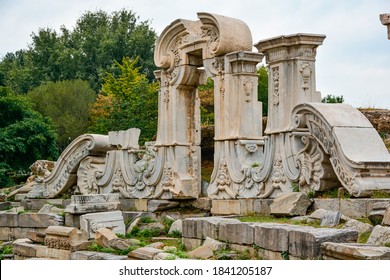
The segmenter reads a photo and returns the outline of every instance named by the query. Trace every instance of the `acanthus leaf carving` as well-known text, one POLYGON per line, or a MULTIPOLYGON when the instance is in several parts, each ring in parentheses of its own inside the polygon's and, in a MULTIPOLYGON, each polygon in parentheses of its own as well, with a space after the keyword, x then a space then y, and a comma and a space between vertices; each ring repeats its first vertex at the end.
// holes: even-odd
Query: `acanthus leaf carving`
POLYGON ((273 94, 273 102, 272 102, 274 106, 278 106, 279 104, 279 67, 273 67, 272 70, 272 76, 273 94))

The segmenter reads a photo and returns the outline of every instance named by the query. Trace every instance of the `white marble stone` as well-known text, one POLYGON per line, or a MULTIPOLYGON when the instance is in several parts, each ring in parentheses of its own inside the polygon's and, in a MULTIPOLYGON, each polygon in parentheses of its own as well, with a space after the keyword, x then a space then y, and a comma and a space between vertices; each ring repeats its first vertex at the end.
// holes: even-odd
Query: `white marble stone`
POLYGON ((120 211, 112 211, 110 212, 105 212, 85 214, 80 216, 80 223, 81 229, 85 230, 88 234, 88 238, 90 239, 94 238, 97 230, 101 228, 106 228, 110 229, 115 233, 125 235, 125 226, 122 214, 120 211))

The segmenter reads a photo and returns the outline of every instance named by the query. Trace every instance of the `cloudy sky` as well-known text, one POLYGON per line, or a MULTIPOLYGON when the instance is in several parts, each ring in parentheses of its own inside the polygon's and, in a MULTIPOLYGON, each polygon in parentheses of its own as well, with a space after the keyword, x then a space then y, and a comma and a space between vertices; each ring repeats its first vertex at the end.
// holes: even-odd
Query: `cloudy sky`
POLYGON ((168 25, 177 18, 197 20, 196 12, 209 12, 237 18, 247 23, 251 30, 254 42, 276 36, 297 33, 313 33, 324 34, 328 36, 318 50, 316 69, 317 73, 317 88, 323 96, 328 94, 343 95, 347 103, 357 107, 390 108, 390 42, 387 38, 386 28, 379 22, 379 13, 390 13, 390 0, 245 0, 98 0, 0 0, 0 58, 7 53, 27 48, 31 41, 30 34, 45 26, 57 30, 62 24, 71 29, 75 24, 77 19, 86 11, 95 11, 100 9, 109 12, 124 8, 133 10, 143 20, 150 20, 152 26, 158 34, 168 25))

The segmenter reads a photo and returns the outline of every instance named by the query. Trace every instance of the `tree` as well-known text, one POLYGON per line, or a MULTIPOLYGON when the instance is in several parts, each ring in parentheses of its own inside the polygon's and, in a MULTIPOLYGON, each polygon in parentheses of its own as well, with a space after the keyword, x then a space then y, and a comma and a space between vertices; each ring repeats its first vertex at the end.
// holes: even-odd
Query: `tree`
MULTIPOLYGON (((21 175, 27 175, 29 166, 38 159, 56 159, 58 155, 58 149, 55 142, 55 134, 49 119, 45 118, 37 112, 33 111, 30 104, 26 98, 9 94, 1 94, 0 99, 0 187, 5 187, 16 183, 17 178, 21 175)), ((3 89, 1 92, 5 92, 3 89)))
POLYGON ((100 90, 105 72, 109 71, 114 61, 121 61, 124 56, 133 58, 140 57, 137 63, 141 73, 145 74, 150 81, 154 80, 153 72, 155 68, 153 61, 154 44, 157 37, 155 31, 151 29, 148 21, 139 22, 139 18, 131 11, 121 10, 109 14, 103 11, 87 12, 78 19, 74 29, 70 30, 63 25, 59 32, 49 28, 42 28, 31 34, 32 42, 27 50, 21 50, 15 53, 8 53, 0 63, 0 85, 11 87, 16 94, 24 94, 45 82, 80 79, 88 81, 90 85, 96 92, 100 90))
POLYGON ((27 94, 33 104, 33 108, 44 116, 51 118, 54 124, 58 136, 57 138, 57 142, 60 148, 63 149, 68 145, 70 141, 82 134, 86 133, 88 129, 89 109, 90 105, 95 101, 96 95, 94 91, 90 87, 88 82, 80 80, 70 80, 72 81, 49 82, 34 89, 27 94))
POLYGON ((330 94, 326 96, 320 101, 323 103, 343 103, 344 101, 344 99, 342 95, 340 96, 330 95, 330 94))
POLYGON ((263 65, 257 70, 258 76, 258 100, 262 102, 262 115, 267 117, 268 113, 268 72, 267 68, 263 65))
POLYGON ((91 111, 91 132, 105 134, 114 130, 125 130, 129 128, 136 127, 141 129, 140 142, 150 141, 156 133, 158 114, 158 96, 157 91, 158 87, 157 83, 150 83, 145 74, 140 74, 140 68, 136 67, 137 61, 129 58, 124 58, 121 64, 117 62, 113 65, 113 72, 107 72, 104 81, 102 92, 92 106, 91 111))

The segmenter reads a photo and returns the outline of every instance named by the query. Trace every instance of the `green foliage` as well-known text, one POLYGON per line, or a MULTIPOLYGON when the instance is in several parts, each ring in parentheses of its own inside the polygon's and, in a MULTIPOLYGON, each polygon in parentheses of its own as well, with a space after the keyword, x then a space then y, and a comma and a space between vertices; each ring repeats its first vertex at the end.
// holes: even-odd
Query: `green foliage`
POLYGON ((369 231, 365 232, 359 234, 357 242, 360 243, 364 243, 362 244, 366 243, 369 238, 371 234, 371 232, 369 231))
POLYGON ((117 250, 110 248, 101 246, 94 242, 88 248, 89 251, 94 251, 98 252, 107 253, 118 255, 125 255, 139 247, 137 246, 129 246, 128 249, 122 250, 117 250))
POLYGON ((198 93, 200 100, 200 108, 201 120, 201 124, 206 125, 210 125, 214 124, 214 117, 215 119, 214 110, 214 83, 213 79, 209 78, 208 78, 206 82, 206 84, 198 86, 198 93))
POLYGON ((251 215, 245 216, 238 218, 241 222, 253 222, 274 223, 290 223, 291 219, 286 217, 277 217, 269 215, 262 215, 255 214, 251 215))
POLYGON ((13 246, 11 245, 7 245, 5 246, 0 246, 0 260, 3 260, 3 255, 8 255, 13 254, 13 246))
POLYGON ((372 198, 377 198, 375 199, 384 198, 390 198, 390 193, 387 192, 382 190, 375 190, 377 191, 373 191, 371 197, 372 198))
POLYGON ((37 87, 28 93, 28 96, 34 105, 34 109, 43 115, 52 119, 56 129, 58 145, 63 149, 73 140, 80 135, 86 133, 88 128, 89 111, 88 108, 96 100, 96 94, 90 87, 88 82, 80 80, 67 80, 69 81, 49 82, 37 87))
POLYGON ((124 58, 121 64, 115 62, 115 68, 113 72, 107 72, 104 81, 102 92, 107 98, 101 97, 93 104, 91 112, 91 125, 90 130, 95 133, 106 134, 110 131, 115 130, 126 130, 132 127, 140 128, 141 132, 140 141, 142 145, 146 141, 150 141, 156 133, 157 128, 158 110, 158 96, 157 91, 158 87, 157 83, 150 83, 144 74, 141 74, 136 66, 137 60, 132 60, 128 58, 124 58))
POLYGON ((165 217, 162 219, 162 223, 164 226, 164 230, 167 235, 168 233, 170 228, 174 221, 175 220, 165 217))
POLYGON ((283 251, 281 254, 283 260, 289 260, 289 255, 288 251, 283 251))
POLYGON ((184 251, 180 249, 176 248, 170 248, 164 251, 167 253, 169 253, 173 254, 182 259, 186 259, 189 258, 188 254, 184 251))
POLYGON ((142 216, 139 221, 141 223, 147 223, 145 224, 149 223, 153 223, 157 221, 148 216, 142 216))
POLYGON ((326 96, 320 101, 323 103, 343 103, 344 101, 344 99, 342 95, 340 96, 330 95, 330 94, 326 96))
POLYGON ((55 134, 52 128, 52 124, 49 120, 33 110, 31 105, 26 98, 9 94, 0 97, 0 183, 0 187, 10 186, 26 179, 29 166, 38 159, 56 159, 58 155, 58 149, 55 142, 55 134))
POLYGON ((9 86, 17 94, 25 93, 45 82, 80 79, 88 81, 92 88, 96 91, 100 90, 103 75, 111 66, 114 61, 119 61, 126 56, 134 58, 140 57, 137 65, 141 67, 141 72, 145 74, 149 80, 153 80, 153 72, 155 68, 153 61, 154 44, 157 37, 155 31, 151 29, 148 21, 141 22, 134 12, 122 9, 108 14, 104 11, 88 12, 84 13, 77 21, 73 30, 68 29, 63 25, 59 32, 49 28, 42 28, 31 34, 32 42, 28 49, 6 54, 0 64, 0 86, 9 86))
POLYGON ((169 237, 177 238, 181 238, 182 237, 182 233, 181 232, 177 230, 173 230, 172 233, 167 235, 169 237))
POLYGON ((263 65, 257 70, 258 76, 258 100, 262 102, 262 114, 263 116, 267 116, 268 112, 268 72, 267 68, 263 65))

